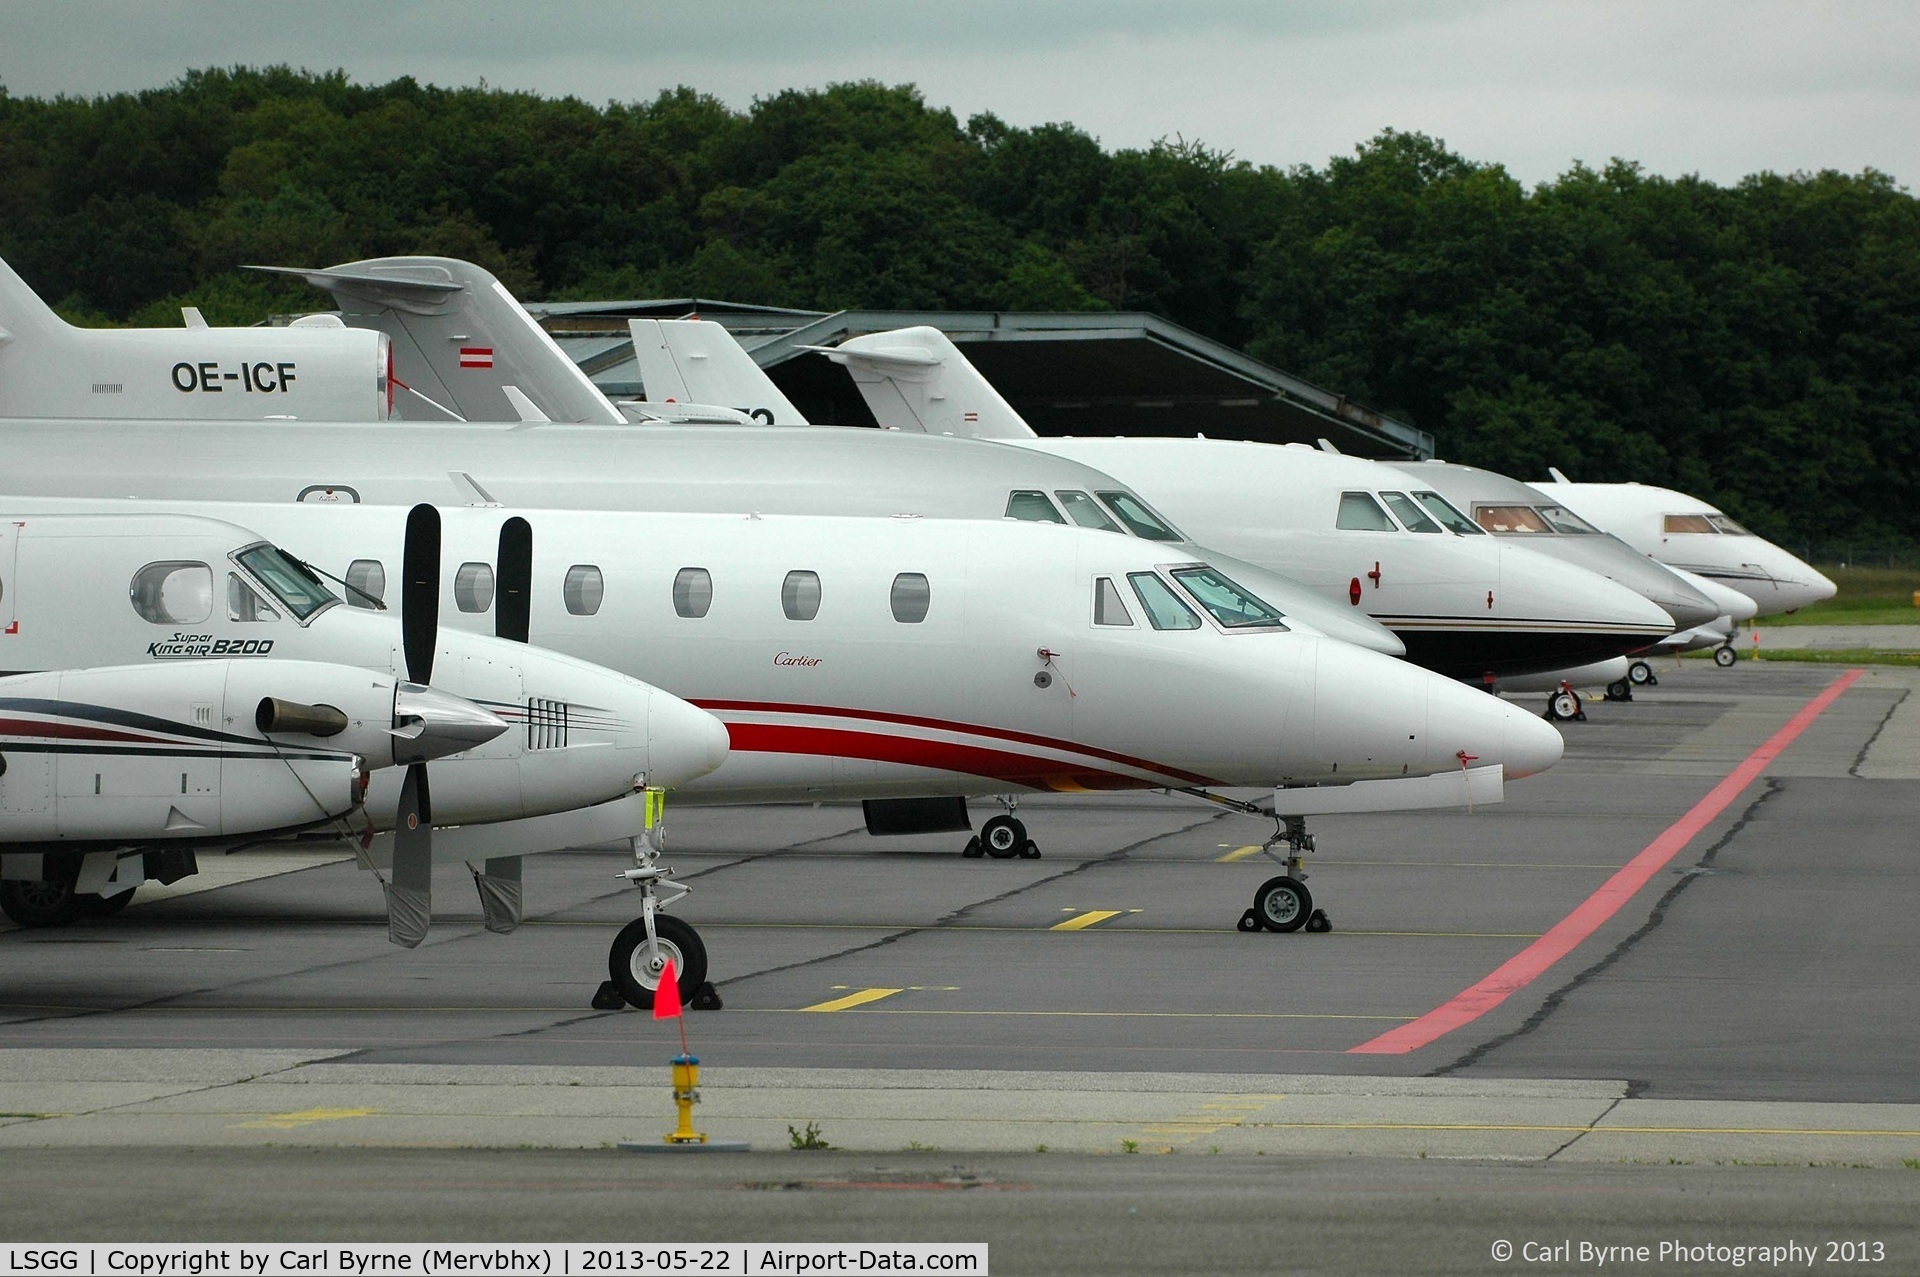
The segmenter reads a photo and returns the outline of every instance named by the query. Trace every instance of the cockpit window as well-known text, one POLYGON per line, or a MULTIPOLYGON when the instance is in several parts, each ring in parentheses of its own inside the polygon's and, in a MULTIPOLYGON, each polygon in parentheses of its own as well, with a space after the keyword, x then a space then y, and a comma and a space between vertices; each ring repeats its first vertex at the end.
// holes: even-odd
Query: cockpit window
POLYGON ((1727 516, 1715 514, 1707 516, 1708 521, 1721 533, 1731 535, 1752 535, 1748 530, 1727 516))
POLYGON ((1437 492, 1426 490, 1413 492, 1413 495, 1427 511, 1446 528, 1455 534, 1476 536, 1486 534, 1483 530, 1437 492))
POLYGON ((1442 530, 1439 525, 1429 518, 1411 498, 1400 492, 1384 491, 1379 494, 1392 512, 1409 531, 1416 533, 1442 534, 1442 530))
POLYGON ((1345 492, 1341 497, 1336 520, 1336 528, 1342 530, 1398 531, 1397 527, 1371 495, 1364 492, 1345 492))
POLYGON ((1531 507, 1522 505, 1477 505, 1474 512, 1477 522, 1489 532, 1497 534, 1551 534, 1553 530, 1544 518, 1531 507))
POLYGON ((274 595, 285 610, 297 620, 303 621, 339 600, 319 579, 272 544, 261 543, 240 552, 233 557, 274 595))
POLYGON ((1174 568, 1172 575, 1220 624, 1228 628, 1265 627, 1283 627, 1280 613, 1211 567, 1174 568))
POLYGON ((1564 534, 1589 535, 1600 535, 1600 531, 1568 509, 1555 505, 1544 505, 1536 508, 1538 512, 1556 532, 1564 534))
POLYGON ((1122 596, 1111 578, 1101 577, 1095 580, 1094 624, 1100 626, 1118 626, 1131 627, 1135 624, 1124 602, 1122 596))
POLYGON ((1062 490, 1054 493, 1073 522, 1079 526, 1123 534, 1121 527, 1108 516, 1088 493, 1074 490, 1062 490))
POLYGON ((1155 630, 1192 630, 1200 627, 1201 621, 1156 574, 1151 572, 1128 573, 1128 578, 1145 611, 1150 624, 1155 630))
POLYGON ((1010 493, 1004 517, 1024 521, 1037 521, 1064 524, 1065 520, 1043 491, 1019 491, 1010 493))
POLYGON ((227 601, 229 621, 245 623, 278 621, 279 617, 271 605, 238 574, 229 572, 227 580, 227 601))
POLYGON ((1124 491, 1100 491, 1097 495, 1106 508, 1137 536, 1144 539, 1169 542, 1184 541, 1187 537, 1135 495, 1124 491))
POLYGON ((1684 533, 1715 534, 1717 530, 1705 515, 1693 514, 1671 514, 1664 516, 1663 531, 1669 534, 1684 533))

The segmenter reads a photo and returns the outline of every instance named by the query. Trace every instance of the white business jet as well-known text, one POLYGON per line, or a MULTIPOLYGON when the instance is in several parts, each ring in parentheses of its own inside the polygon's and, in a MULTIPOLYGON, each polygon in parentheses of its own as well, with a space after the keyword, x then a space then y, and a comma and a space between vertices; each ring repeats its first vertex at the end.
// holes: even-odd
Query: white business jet
MULTIPOLYGON (((1170 789, 1282 821, 1290 873, 1263 883, 1241 925, 1292 931, 1315 914, 1300 878, 1309 813, 1497 801, 1501 781, 1548 768, 1563 749, 1559 733, 1524 710, 1399 660, 1293 629, 1248 587, 1182 548, 1070 526, 1021 522, 542 511, 526 513, 540 532, 531 560, 529 637, 535 644, 645 676, 723 719, 733 747, 718 770, 681 788, 677 802, 730 803, 862 798, 874 832, 934 832, 968 827, 964 798, 1041 791, 1170 789), (1217 791, 1241 785, 1276 789, 1271 802, 1243 803, 1217 791)), ((356 599, 377 594, 404 547, 404 510, 370 505, 168 503, 165 508, 232 517, 342 576, 356 599)), ((489 563, 507 510, 478 507, 445 511, 448 562, 458 562, 443 623, 487 629, 495 597, 489 563)), ((1012 813, 983 827, 974 854, 1038 855, 1012 813)))
POLYGON ((1738 591, 1754 601, 1759 617, 1788 612, 1834 597, 1838 589, 1830 579, 1788 551, 1752 533, 1709 503, 1673 490, 1634 483, 1574 483, 1558 470, 1550 470, 1551 482, 1535 485, 1586 519, 1664 564, 1684 569, 1738 591))
MULTIPOLYGON (((510 930, 521 919, 519 854, 643 833, 650 796, 716 767, 726 752, 726 731, 714 717, 636 679, 524 643, 524 580, 503 581, 498 635, 439 626, 438 514, 430 507, 400 512, 407 536, 394 561, 404 592, 400 618, 347 607, 305 564, 247 529, 213 518, 143 512, 124 503, 83 514, 64 502, 0 502, 0 706, 0 906, 22 925, 52 925, 121 905, 147 876, 168 882, 195 872, 195 850, 232 848, 290 834, 360 839, 391 830, 365 864, 389 861, 390 938, 414 946, 429 925, 431 861, 469 861, 491 930, 510 930)), ((531 563, 523 520, 501 525, 502 567, 531 563)))
POLYGON ((392 415, 391 348, 385 334, 347 327, 334 316, 309 316, 287 327, 211 328, 190 308, 187 327, 162 329, 81 329, 62 321, 6 262, 0 259, 0 417, 150 418, 187 416, 227 420, 306 419, 384 420, 392 415))

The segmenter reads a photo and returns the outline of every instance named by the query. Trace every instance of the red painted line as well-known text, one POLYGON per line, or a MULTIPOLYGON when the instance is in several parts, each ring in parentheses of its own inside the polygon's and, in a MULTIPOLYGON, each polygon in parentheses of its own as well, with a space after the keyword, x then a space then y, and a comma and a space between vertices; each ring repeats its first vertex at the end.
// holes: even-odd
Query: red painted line
POLYGON ((1487 1013, 1540 976, 1618 912, 1636 892, 1715 819, 1825 710, 1864 674, 1863 669, 1850 670, 1816 696, 1699 801, 1549 931, 1482 980, 1421 1017, 1352 1048, 1350 1054, 1406 1054, 1425 1046, 1487 1013))

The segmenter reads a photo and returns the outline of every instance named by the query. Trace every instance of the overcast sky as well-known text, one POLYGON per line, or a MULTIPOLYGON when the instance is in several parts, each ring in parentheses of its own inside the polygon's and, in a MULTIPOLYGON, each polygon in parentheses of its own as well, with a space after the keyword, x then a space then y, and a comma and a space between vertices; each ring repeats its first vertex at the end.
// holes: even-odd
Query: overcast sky
POLYGON ((918 84, 928 101, 965 116, 989 109, 1016 126, 1067 120, 1116 150, 1178 135, 1265 165, 1322 164, 1386 127, 1434 134, 1471 159, 1499 162, 1528 183, 1554 177, 1577 160, 1637 159, 1650 171, 1730 182, 1755 171, 1880 168, 1910 186, 1920 171, 1920 5, 1869 0, 1787 3, 1776 0, 1357 0, 1319 5, 1282 0, 677 0, 670 2, 485 3, 450 0, 0 0, 0 80, 14 96, 89 95, 165 85, 191 67, 286 62, 378 83, 405 74, 440 85, 487 84, 594 101, 644 99, 683 83, 744 109, 758 96, 856 78, 918 84))

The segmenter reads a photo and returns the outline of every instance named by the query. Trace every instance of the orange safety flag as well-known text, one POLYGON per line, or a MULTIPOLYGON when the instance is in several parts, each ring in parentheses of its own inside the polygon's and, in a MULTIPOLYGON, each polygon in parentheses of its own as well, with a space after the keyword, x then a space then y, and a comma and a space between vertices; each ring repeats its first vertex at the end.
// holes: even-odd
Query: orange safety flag
POLYGON ((670 957, 666 960, 653 1001, 653 1018, 657 1020, 678 1017, 683 1014, 682 1001, 674 961, 670 957))

